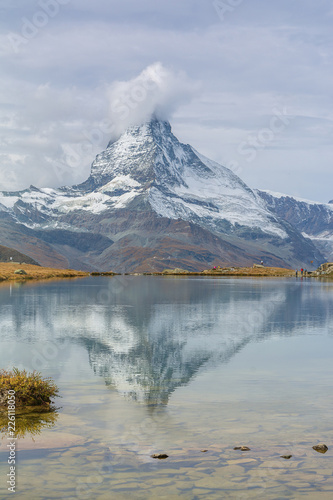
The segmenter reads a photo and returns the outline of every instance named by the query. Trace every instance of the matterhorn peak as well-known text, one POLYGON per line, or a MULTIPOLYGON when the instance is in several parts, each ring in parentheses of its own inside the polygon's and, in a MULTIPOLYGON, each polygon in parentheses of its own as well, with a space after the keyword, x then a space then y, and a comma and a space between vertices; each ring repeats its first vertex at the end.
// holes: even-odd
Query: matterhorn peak
POLYGON ((151 134, 157 136, 160 134, 171 134, 171 126, 168 120, 160 119, 154 114, 150 119, 144 120, 142 123, 131 125, 124 130, 119 136, 110 140, 107 146, 108 149, 110 147, 121 139, 125 137, 129 137, 133 136, 137 137, 141 135, 147 135, 151 134))

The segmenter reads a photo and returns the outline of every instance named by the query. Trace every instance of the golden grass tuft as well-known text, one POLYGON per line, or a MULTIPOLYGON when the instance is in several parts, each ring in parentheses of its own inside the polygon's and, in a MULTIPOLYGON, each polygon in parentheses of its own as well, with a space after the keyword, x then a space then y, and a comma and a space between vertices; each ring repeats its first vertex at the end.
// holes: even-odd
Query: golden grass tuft
POLYGON ((43 378, 41 373, 34 371, 30 373, 13 367, 13 370, 0 369, 0 406, 6 406, 8 398, 8 391, 15 391, 15 402, 16 406, 31 406, 50 405, 52 398, 59 396, 59 390, 57 386, 51 378, 43 378))

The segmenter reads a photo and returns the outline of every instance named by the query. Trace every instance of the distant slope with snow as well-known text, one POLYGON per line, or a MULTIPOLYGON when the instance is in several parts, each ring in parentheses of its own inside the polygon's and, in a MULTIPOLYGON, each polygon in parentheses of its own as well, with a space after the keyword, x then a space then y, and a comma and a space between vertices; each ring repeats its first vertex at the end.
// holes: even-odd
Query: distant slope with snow
POLYGON ((261 190, 257 193, 265 203, 267 208, 271 211, 278 217, 288 222, 305 237, 310 239, 318 248, 324 256, 326 260, 333 261, 333 203, 326 204, 296 197, 292 197, 284 194, 261 190))

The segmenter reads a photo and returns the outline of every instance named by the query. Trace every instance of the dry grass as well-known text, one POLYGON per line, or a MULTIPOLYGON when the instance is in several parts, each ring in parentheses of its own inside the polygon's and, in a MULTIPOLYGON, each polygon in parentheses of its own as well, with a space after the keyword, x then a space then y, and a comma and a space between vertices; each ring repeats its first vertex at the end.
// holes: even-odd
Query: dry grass
POLYGON ((253 267, 230 267, 224 268, 211 269, 200 272, 194 272, 186 271, 179 269, 167 269, 160 273, 146 273, 144 274, 165 275, 197 275, 220 276, 247 276, 264 277, 262 276, 271 277, 286 277, 295 275, 295 271, 290 269, 273 267, 263 267, 259 268, 253 267))
POLYGON ((216 275, 246 276, 265 276, 276 277, 293 276, 295 275, 295 271, 291 269, 282 268, 274 267, 265 267, 261 268, 249 267, 235 268, 223 268, 220 270, 212 270, 204 271, 203 274, 216 275))
POLYGON ((65 269, 48 268, 27 264, 4 263, 0 263, 0 281, 14 280, 16 281, 41 279, 60 278, 80 277, 89 276, 89 273, 87 272, 65 269), (26 275, 14 274, 15 270, 19 269, 23 269, 27 274, 26 275))

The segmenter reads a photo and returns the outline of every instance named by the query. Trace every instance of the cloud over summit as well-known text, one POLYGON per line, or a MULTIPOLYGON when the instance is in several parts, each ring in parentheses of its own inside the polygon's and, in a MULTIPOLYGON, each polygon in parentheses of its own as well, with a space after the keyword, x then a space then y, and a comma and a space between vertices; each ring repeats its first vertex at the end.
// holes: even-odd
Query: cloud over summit
POLYGON ((2 150, 0 166, 0 190, 12 190, 23 189, 32 184, 41 187, 80 183, 89 175, 91 164, 96 154, 103 150, 110 140, 115 140, 130 126, 140 124, 154 116, 169 120, 177 109, 191 100, 199 88, 198 84, 194 83, 181 71, 174 71, 157 62, 148 66, 138 75, 126 81, 118 81, 88 89, 81 89, 76 86, 57 88, 49 82, 36 87, 29 83, 17 83, 17 98, 14 104, 11 90, 8 85, 3 94, 9 104, 2 116, 3 124, 7 123, 7 139, 2 141, 2 150))
POLYGON ((137 76, 127 81, 116 81, 109 88, 107 92, 110 104, 110 118, 113 124, 115 138, 130 126, 135 125, 139 125, 155 116, 160 119, 170 120, 173 113, 182 105, 191 101, 199 89, 199 85, 191 81, 184 72, 180 71, 176 72, 163 66, 159 61, 146 68, 137 76))

